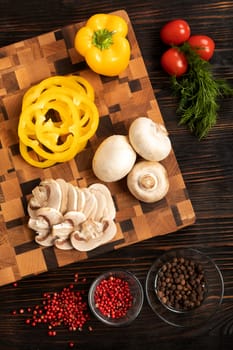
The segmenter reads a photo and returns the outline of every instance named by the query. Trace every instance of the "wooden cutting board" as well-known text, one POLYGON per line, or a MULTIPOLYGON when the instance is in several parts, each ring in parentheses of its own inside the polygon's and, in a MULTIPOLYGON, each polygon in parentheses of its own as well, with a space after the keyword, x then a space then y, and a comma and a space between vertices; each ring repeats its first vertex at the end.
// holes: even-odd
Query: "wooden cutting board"
POLYGON ((49 247, 42 247, 34 242, 34 234, 27 226, 28 217, 27 210, 27 203, 32 190, 44 178, 60 178, 84 188, 94 182, 98 182, 92 171, 91 163, 94 152, 102 140, 113 134, 127 134, 129 126, 136 117, 147 116, 158 122, 164 123, 152 89, 146 68, 130 21, 125 11, 118 11, 114 13, 121 16, 128 22, 129 28, 128 38, 132 49, 132 54, 128 68, 119 76, 112 78, 100 76, 91 71, 73 47, 75 33, 85 23, 80 23, 69 25, 61 29, 6 46, 0 49, 0 285, 8 284, 24 277, 39 273, 85 259, 147 239, 160 235, 171 233, 195 222, 195 214, 173 150, 169 156, 162 162, 169 173, 170 189, 166 197, 157 203, 149 204, 141 203, 131 196, 127 189, 125 179, 116 183, 108 184, 116 205, 117 212, 116 216, 117 234, 114 240, 107 244, 87 253, 75 251, 64 251, 49 247), (27 164, 20 156, 18 144, 17 128, 23 95, 29 87, 52 75, 66 75, 72 73, 80 74, 92 83, 96 93, 96 102, 100 115, 100 124, 96 134, 91 140, 85 150, 78 155, 71 161, 44 169, 38 169, 27 164))

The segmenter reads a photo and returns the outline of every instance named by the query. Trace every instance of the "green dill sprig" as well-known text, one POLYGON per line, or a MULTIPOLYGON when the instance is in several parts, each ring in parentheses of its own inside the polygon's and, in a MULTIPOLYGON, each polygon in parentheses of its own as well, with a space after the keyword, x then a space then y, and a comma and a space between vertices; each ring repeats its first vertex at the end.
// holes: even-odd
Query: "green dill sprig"
POLYGON ((189 67, 187 73, 179 78, 172 76, 171 78, 172 90, 179 99, 179 105, 178 103, 177 113, 180 117, 179 123, 187 126, 193 134, 195 134, 200 139, 206 137, 209 131, 217 122, 217 113, 219 109, 219 98, 225 96, 233 96, 233 88, 224 80, 214 78, 210 63, 204 60, 192 49, 188 43, 184 43, 179 49, 184 53, 187 59, 189 67))

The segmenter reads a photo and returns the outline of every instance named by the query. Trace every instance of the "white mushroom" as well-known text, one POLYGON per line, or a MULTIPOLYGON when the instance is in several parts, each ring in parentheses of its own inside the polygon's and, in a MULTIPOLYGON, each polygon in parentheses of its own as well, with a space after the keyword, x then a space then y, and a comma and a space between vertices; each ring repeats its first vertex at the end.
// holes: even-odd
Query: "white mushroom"
POLYGON ((69 250, 73 249, 73 248, 72 244, 71 244, 69 239, 56 239, 54 242, 55 247, 59 249, 65 250, 69 250))
POLYGON ((80 229, 72 233, 70 239, 73 246, 76 250, 83 251, 89 251, 99 246, 108 242, 115 236, 116 232, 116 226, 113 220, 105 220, 101 222, 96 222, 92 220, 87 220, 81 225, 80 229))
POLYGON ((113 200, 109 189, 103 184, 94 184, 86 188, 80 188, 66 182, 62 179, 52 180, 54 179, 43 180, 33 191, 28 205, 29 211, 29 217, 28 226, 36 232, 35 241, 42 246, 54 246, 60 249, 67 250, 75 248, 83 251, 90 250, 112 239, 116 233, 116 226, 114 220, 116 212, 113 200))
POLYGON ((46 247, 53 246, 54 244, 54 238, 51 233, 46 236, 45 237, 40 235, 41 234, 37 234, 35 237, 35 241, 39 244, 46 247))
MULTIPOLYGON (((103 219, 103 217, 108 218, 113 220, 115 218, 116 212, 115 206, 113 200, 111 193, 108 188, 108 187, 103 184, 97 183, 90 185, 88 189, 93 193, 94 193, 97 199, 98 203, 98 208, 102 207, 101 202, 100 204, 101 200, 102 200, 104 204, 102 216, 100 219, 103 219), (104 196, 104 200, 103 198, 104 196)), ((99 214, 97 215, 101 214, 99 212, 95 215, 99 214)))
POLYGON ((65 213, 63 219, 64 221, 52 226, 52 235, 55 237, 63 239, 67 239, 71 233, 77 229, 82 222, 86 220, 86 216, 81 212, 76 211, 72 211, 65 213))
POLYGON ((41 181, 40 186, 44 186, 46 188, 47 192, 47 201, 44 202, 46 203, 43 203, 43 207, 48 207, 53 208, 57 210, 60 210, 60 208, 62 200, 62 192, 58 182, 56 180, 52 179, 49 179, 41 181))
POLYGON ((69 188, 68 184, 64 179, 58 178, 56 181, 60 187, 61 191, 61 196, 60 211, 61 213, 65 213, 67 211, 68 197, 68 192, 69 188))
POLYGON ((85 204, 82 211, 87 219, 91 217, 94 218, 97 208, 97 201, 95 197, 88 188, 83 188, 82 191, 84 193, 85 199, 85 204))
POLYGON ((108 182, 112 182, 117 181, 121 179, 126 176, 133 166, 136 160, 136 154, 129 142, 128 137, 123 135, 112 135, 104 140, 99 146, 96 151, 93 158, 92 165, 93 171, 97 178, 103 181, 108 182))
POLYGON ((38 217, 34 218, 31 218, 30 216, 28 223, 28 227, 34 230, 38 235, 39 233, 40 237, 45 237, 49 234, 50 228, 50 226, 48 220, 41 216, 38 217))
POLYGON ((127 178, 127 184, 129 190, 135 198, 144 202, 150 203, 158 201, 164 197, 167 193, 169 188, 169 184, 168 175, 166 170, 164 166, 158 162, 142 161, 136 164, 128 175, 127 178))
POLYGON ((40 184, 33 189, 32 194, 33 195, 30 199, 28 203, 28 212, 30 217, 34 217, 34 219, 37 215, 37 210, 40 208, 44 207, 48 207, 53 208, 57 210, 60 210, 60 208, 62 200, 62 192, 58 182, 56 180, 50 179, 46 179, 48 180, 42 180, 40 184))
POLYGON ((81 188, 80 188, 76 186, 75 188, 78 194, 78 201, 77 210, 81 212, 84 210, 85 202, 86 200, 85 195, 81 188))
POLYGON ((48 222, 50 227, 54 225, 62 222, 63 220, 63 216, 60 211, 57 210, 51 207, 43 207, 37 210, 37 217, 43 217, 48 222))
POLYGON ((68 187, 68 191, 67 208, 67 212, 72 211, 77 211, 78 209, 78 190, 77 192, 76 187, 69 183, 67 183, 68 187))
POLYGON ((153 161, 160 161, 168 156, 171 150, 171 142, 166 129, 163 124, 156 123, 149 118, 143 117, 139 117, 132 122, 129 129, 129 139, 131 144, 135 150, 140 156, 146 160, 153 161))
POLYGON ((107 203, 105 195, 100 191, 98 191, 94 189, 90 188, 90 190, 90 191, 94 193, 97 203, 97 209, 95 213, 95 215, 93 219, 96 221, 101 221, 103 218, 104 217, 107 205, 107 203))

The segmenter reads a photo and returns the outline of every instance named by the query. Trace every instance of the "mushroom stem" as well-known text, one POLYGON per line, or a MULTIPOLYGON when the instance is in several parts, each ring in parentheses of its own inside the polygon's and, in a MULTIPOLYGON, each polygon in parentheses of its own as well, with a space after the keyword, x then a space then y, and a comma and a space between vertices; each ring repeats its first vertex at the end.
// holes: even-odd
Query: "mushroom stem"
POLYGON ((144 175, 140 177, 139 182, 139 186, 143 189, 148 190, 152 190, 157 186, 158 182, 156 178, 152 175, 148 173, 149 174, 144 174, 144 175))

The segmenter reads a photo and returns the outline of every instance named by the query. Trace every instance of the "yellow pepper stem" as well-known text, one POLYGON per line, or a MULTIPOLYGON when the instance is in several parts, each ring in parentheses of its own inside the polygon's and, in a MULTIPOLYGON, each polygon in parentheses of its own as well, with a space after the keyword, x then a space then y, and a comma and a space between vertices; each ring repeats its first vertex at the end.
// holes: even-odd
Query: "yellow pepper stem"
POLYGON ((103 50, 108 49, 113 43, 113 39, 112 37, 114 33, 114 31, 111 32, 105 28, 104 29, 100 29, 94 32, 92 39, 92 44, 98 48, 98 49, 103 50))

